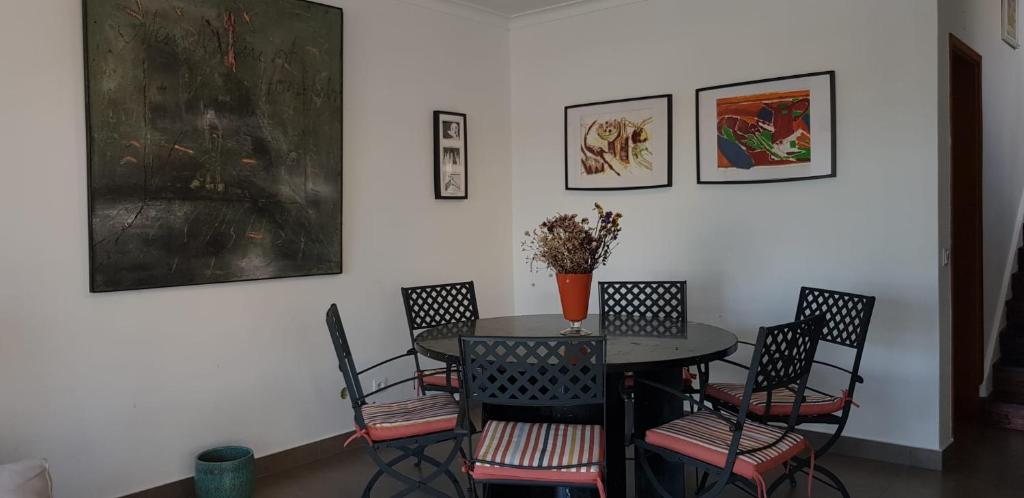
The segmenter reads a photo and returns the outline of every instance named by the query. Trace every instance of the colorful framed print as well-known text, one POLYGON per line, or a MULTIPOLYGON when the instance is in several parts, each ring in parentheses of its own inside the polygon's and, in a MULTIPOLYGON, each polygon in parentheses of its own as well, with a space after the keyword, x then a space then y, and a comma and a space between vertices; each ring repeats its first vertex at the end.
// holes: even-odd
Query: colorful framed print
POLYGON ((761 183, 809 180, 836 176, 835 113, 835 71, 821 72, 731 84, 698 89, 696 93, 697 125, 697 182, 701 184, 724 183, 761 183))
POLYGON ((468 199, 468 172, 467 121, 466 114, 443 111, 434 111, 433 117, 434 141, 435 154, 434 159, 434 187, 436 199, 468 199))
POLYGON ((1018 24, 1018 12, 1019 14, 1018 0, 1002 0, 1002 40, 1016 50, 1020 47, 1017 28, 1018 24))
POLYGON ((664 187, 672 186, 672 95, 652 96, 569 106, 565 108, 565 189, 570 190, 622 190, 664 187))
POLYGON ((342 273, 342 234, 343 12, 340 8, 298 0, 213 0, 163 1, 83 0, 91 292, 100 292, 342 273))

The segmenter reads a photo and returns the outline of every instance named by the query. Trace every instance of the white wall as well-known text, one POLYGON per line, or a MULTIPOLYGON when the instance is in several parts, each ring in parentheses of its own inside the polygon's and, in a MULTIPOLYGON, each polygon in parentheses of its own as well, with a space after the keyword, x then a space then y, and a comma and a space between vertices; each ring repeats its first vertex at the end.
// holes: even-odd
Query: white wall
POLYGON ((359 357, 367 363, 399 352, 408 345, 399 286, 474 278, 485 316, 512 312, 510 261, 513 249, 510 211, 508 34, 505 28, 392 0, 328 1, 345 8, 344 113, 344 275, 101 294, 88 293, 85 137, 80 0, 42 0, 23 3, 0 19, 0 150, 4 150, 0 200, 0 403, 0 462, 38 455, 51 459, 58 498, 115 496, 189 476, 195 452, 220 443, 245 443, 261 455, 348 431, 353 427, 349 405, 337 395, 342 382, 322 318, 328 304, 337 301, 359 357), (433 200, 431 111, 437 109, 468 112, 473 162, 469 201, 433 200))
MULTIPOLYGON (((983 87, 983 221, 985 364, 988 368, 998 357, 998 334, 1004 322, 1004 301, 1009 295, 1007 278, 1015 269, 1014 261, 1020 242, 1024 189, 1024 144, 1020 139, 1020 131, 1024 126, 1024 94, 1021 90, 1024 79, 1024 52, 1014 50, 1001 40, 1001 2, 977 0, 940 0, 939 59, 940 161, 945 188, 940 190, 940 196, 948 194, 949 160, 948 156, 949 122, 948 91, 948 34, 952 33, 982 55, 983 87)), ((991 370, 987 369, 982 395, 991 391, 991 370)), ((949 212, 947 201, 942 212, 943 226, 948 227, 949 212)), ((943 230, 944 243, 949 244, 949 228, 943 230)), ((949 356, 943 355, 948 365, 949 356)))
MULTIPOLYGON (((872 294, 878 298, 862 370, 867 380, 856 395, 863 407, 854 411, 847 435, 930 449, 939 449, 939 351, 936 105, 936 44, 937 8, 935 2, 893 2, 889 0, 790 0, 773 2, 771 8, 756 0, 706 2, 648 1, 557 21, 518 27, 512 31, 512 154, 514 169, 514 232, 516 237, 554 212, 583 212, 596 200, 625 213, 621 245, 597 279, 688 279, 692 319, 723 325, 750 339, 758 326, 791 320, 799 287, 806 284, 872 294), (838 178, 768 185, 696 185, 693 92, 698 87, 829 69, 837 72, 838 178), (674 187, 649 191, 592 193, 563 191, 563 105, 662 93, 674 93, 674 187), (605 61, 621 63, 614 70, 605 61)), ((546 274, 531 274, 518 253, 514 257, 516 313, 557 311, 555 284, 546 274)))
MULTIPOLYGON (((494 19, 452 8, 440 0, 331 0, 345 8, 344 275, 92 295, 88 293, 85 144, 80 7, 79 0, 39 0, 0 20, 0 150, 5 152, 0 194, 0 400, 0 461, 43 455, 52 461, 59 498, 114 496, 189 476, 192 456, 204 447, 233 442, 249 444, 262 455, 347 431, 353 426, 321 317, 328 302, 338 302, 358 353, 367 362, 396 352, 407 340, 398 289, 402 285, 474 278, 484 315, 557 311, 555 285, 545 274, 529 274, 517 246, 521 233, 555 211, 585 211, 595 199, 626 213, 623 243, 598 279, 686 278, 689 282, 692 318, 729 327, 749 339, 757 326, 790 319, 799 286, 807 283, 879 296, 864 366, 868 383, 860 389, 849 435, 935 449, 948 439, 940 435, 939 305, 936 210, 943 202, 936 166, 944 130, 938 126, 935 27, 940 24, 934 1, 778 0, 771 10, 754 0, 703 2, 651 0, 569 18, 515 21, 511 35, 494 19), (700 86, 827 69, 838 71, 838 179, 774 185, 696 186, 694 171, 693 90, 700 86), (675 186, 642 192, 583 193, 563 191, 562 106, 658 93, 675 94, 675 186), (432 196, 430 110, 468 112, 473 163, 470 200, 458 202, 435 201, 432 196), (629 69, 608 71, 600 61, 622 58, 629 69)), ((1018 200, 1024 179, 1009 175, 1008 194, 1018 200)), ((983 33, 972 13, 963 28, 983 33)), ((1019 72, 1005 74, 1007 88, 1019 81, 1019 72)), ((991 29, 990 6, 985 11, 984 30, 991 29)), ((998 251, 1005 258, 1011 233, 998 251)))

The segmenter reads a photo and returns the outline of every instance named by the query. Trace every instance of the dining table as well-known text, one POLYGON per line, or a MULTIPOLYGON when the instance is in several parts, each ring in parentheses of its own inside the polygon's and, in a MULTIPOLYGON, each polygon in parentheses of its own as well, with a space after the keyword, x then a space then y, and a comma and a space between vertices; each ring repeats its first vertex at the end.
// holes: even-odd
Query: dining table
MULTIPOLYGON (((589 315, 582 325, 587 334, 606 336, 606 395, 602 413, 605 426, 605 486, 609 498, 625 498, 627 494, 627 438, 680 417, 685 413, 684 400, 641 381, 645 380, 680 391, 685 389, 682 369, 687 366, 698 371, 697 397, 702 398, 710 363, 734 354, 739 340, 735 334, 719 326, 667 317, 623 315, 589 315), (627 427, 626 380, 627 376, 634 379, 632 391, 634 397, 632 427, 627 427)), ((459 338, 464 336, 487 337, 562 337, 568 323, 561 314, 538 314, 487 318, 451 323, 427 329, 417 334, 414 341, 416 350, 425 357, 449 364, 459 364, 459 338)), ((680 489, 684 484, 681 469, 651 458, 652 471, 666 489, 680 489)), ((550 490, 533 492, 521 488, 503 491, 498 487, 489 487, 488 495, 494 497, 553 496, 550 490)), ((637 476, 635 496, 657 496, 642 476, 638 460, 634 471, 637 476)), ((489 416, 485 405, 485 418, 496 418, 493 411, 489 416)))

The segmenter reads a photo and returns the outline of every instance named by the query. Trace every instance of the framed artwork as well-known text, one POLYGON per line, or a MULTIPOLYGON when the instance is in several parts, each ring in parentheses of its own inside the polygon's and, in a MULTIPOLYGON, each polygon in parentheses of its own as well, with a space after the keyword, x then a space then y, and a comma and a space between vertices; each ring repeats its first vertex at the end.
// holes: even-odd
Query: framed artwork
POLYGON ((807 180, 836 176, 835 105, 835 84, 834 71, 821 72, 709 87, 696 90, 697 127, 697 180, 698 184, 715 183, 762 183, 807 180))
POLYGON ((565 189, 570 190, 622 190, 664 187, 672 186, 672 95, 658 95, 569 106, 565 107, 565 189))
POLYGON ((300 0, 198 0, 156 1, 83 0, 86 85, 90 259, 90 290, 96 292, 340 273, 342 217, 342 9, 300 0))
POLYGON ((465 114, 445 111, 434 111, 433 118, 434 142, 434 190, 436 199, 468 199, 468 176, 467 119, 465 114))
POLYGON ((1018 24, 1018 0, 1002 0, 1002 40, 1015 49, 1020 47, 1017 28, 1018 24))

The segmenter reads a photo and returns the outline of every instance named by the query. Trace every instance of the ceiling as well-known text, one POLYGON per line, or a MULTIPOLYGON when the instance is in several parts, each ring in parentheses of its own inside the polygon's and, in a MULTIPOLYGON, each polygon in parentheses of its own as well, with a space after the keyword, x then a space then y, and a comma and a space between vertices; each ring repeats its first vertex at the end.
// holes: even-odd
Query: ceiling
POLYGON ((459 3, 469 4, 475 6, 506 16, 510 17, 559 5, 577 3, 588 0, 455 0, 459 3))

